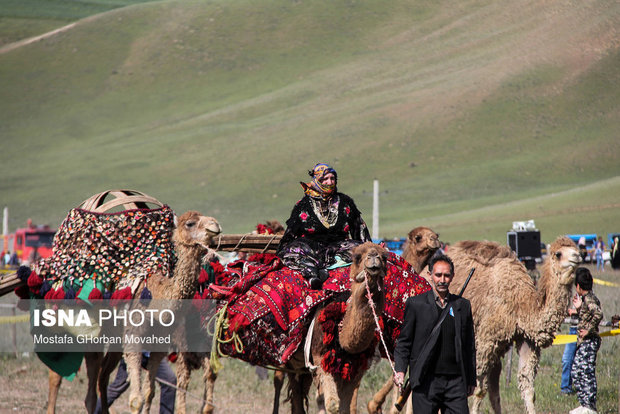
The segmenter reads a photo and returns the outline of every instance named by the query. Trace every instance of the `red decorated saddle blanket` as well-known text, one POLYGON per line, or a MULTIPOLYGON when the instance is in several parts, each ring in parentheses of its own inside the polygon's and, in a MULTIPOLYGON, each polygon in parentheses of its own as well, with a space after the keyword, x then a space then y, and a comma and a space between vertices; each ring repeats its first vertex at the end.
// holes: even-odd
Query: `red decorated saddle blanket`
MULTIPOLYGON (((226 303, 229 325, 225 340, 229 339, 234 335, 238 335, 243 343, 243 351, 234 347, 234 342, 222 343, 220 348, 225 354, 259 365, 280 365, 286 363, 294 353, 305 336, 312 313, 318 305, 331 299, 336 295, 350 292, 349 266, 329 270, 329 277, 323 284, 323 290, 311 290, 301 273, 283 266, 279 259, 274 256, 259 265, 246 262, 233 262, 216 280, 225 282, 228 286, 211 286, 212 297, 223 299, 222 303, 226 303)), ((385 338, 393 350, 393 343, 398 334, 403 319, 405 302, 408 297, 422 293, 430 289, 430 285, 413 270, 400 256, 390 253, 388 260, 388 271, 384 282, 386 298, 386 303, 383 315, 385 320, 384 325, 389 338, 385 338)))

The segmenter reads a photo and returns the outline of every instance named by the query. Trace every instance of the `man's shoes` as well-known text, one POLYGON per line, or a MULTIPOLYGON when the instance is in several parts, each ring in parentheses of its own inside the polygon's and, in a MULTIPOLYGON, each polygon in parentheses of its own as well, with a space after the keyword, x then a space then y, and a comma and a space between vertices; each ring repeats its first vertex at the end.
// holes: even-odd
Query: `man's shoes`
POLYGON ((322 287, 322 283, 320 279, 316 277, 311 277, 313 278, 309 279, 310 288, 313 290, 320 290, 322 287))
POLYGON ((562 395, 566 395, 566 396, 575 394, 575 391, 572 389, 565 390, 563 389, 562 388, 561 393, 562 395))

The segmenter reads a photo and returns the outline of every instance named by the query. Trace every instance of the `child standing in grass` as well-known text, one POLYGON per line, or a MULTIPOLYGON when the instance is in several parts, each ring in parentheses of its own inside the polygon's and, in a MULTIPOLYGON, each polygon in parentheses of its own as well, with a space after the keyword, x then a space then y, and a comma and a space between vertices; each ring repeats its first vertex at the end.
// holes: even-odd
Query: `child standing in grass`
POLYGON ((577 328, 577 349, 573 363, 571 375, 577 394, 580 406, 570 412, 571 414, 588 413, 596 413, 597 384, 595 375, 596 357, 601 344, 601 339, 598 333, 598 326, 603 317, 600 302, 592 291, 593 278, 589 270, 585 271, 578 269, 575 280, 576 289, 577 293, 573 299, 573 303, 578 313, 579 322, 577 328))

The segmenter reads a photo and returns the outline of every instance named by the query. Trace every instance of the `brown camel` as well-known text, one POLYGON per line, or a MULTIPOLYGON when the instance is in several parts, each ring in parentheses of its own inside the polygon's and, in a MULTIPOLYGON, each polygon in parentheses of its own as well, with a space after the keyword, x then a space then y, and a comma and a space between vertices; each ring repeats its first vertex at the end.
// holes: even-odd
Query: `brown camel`
MULTIPOLYGON (((440 247, 439 235, 429 228, 421 226, 413 229, 409 232, 403 248, 403 252, 402 256, 414 269, 418 275, 425 276, 424 268, 426 267, 430 259, 440 247)), ((392 400, 395 402, 398 397, 398 388, 393 385, 392 378, 388 378, 382 388, 374 395, 372 400, 368 402, 367 407, 369 413, 378 413, 391 390, 393 395, 392 400)), ((395 414, 399 411, 391 404, 390 412, 395 414)))
MULTIPOLYGON (((376 324, 367 293, 367 285, 370 290, 376 315, 380 315, 384 305, 383 282, 386 272, 387 252, 379 246, 368 242, 356 247, 353 251, 353 262, 350 269, 351 287, 351 296, 347 303, 345 314, 338 326, 338 344, 348 354, 354 356, 353 360, 367 351, 374 352, 376 324)), ((314 362, 318 365, 313 374, 315 380, 323 395, 327 412, 332 413, 349 413, 354 393, 360 382, 367 367, 360 367, 349 380, 325 371, 321 362, 328 350, 324 342, 324 330, 320 321, 320 311, 314 319, 311 346, 311 354, 314 362)), ((306 400, 311 381, 309 374, 294 375, 289 373, 289 392, 291 399, 293 413, 305 413, 303 401, 306 400)), ((287 365, 288 369, 303 370, 303 350, 299 350, 287 365)))
MULTIPOLYGON (((151 292, 153 299, 191 299, 197 289, 203 256, 209 251, 209 244, 212 238, 221 232, 220 226, 216 220, 210 217, 203 216, 199 213, 194 211, 188 211, 180 217, 173 235, 173 240, 178 260, 174 269, 173 277, 169 278, 161 274, 151 275, 146 282, 142 281, 136 292, 141 292, 141 288, 146 284, 151 292)), ((167 354, 159 352, 152 352, 147 366, 148 375, 146 381, 140 382, 141 366, 141 353, 131 352, 126 352, 124 356, 127 367, 130 389, 129 404, 133 414, 141 411, 149 412, 154 392, 154 386, 156 371, 161 361, 167 354), (139 389, 142 384, 142 395, 139 389)))
MULTIPOLYGON (((575 268, 580 261, 577 246, 567 237, 560 237, 551 246, 548 258, 543 265, 543 274, 536 288, 523 265, 509 248, 492 242, 465 241, 458 243, 447 252, 455 264, 455 277, 450 290, 459 291, 470 269, 475 266, 476 271, 464 295, 471 301, 476 333, 478 387, 475 394, 472 412, 479 412, 480 403, 488 390, 492 406, 496 414, 501 412, 499 389, 499 379, 501 371, 501 359, 512 343, 516 342, 520 357, 519 374, 519 386, 529 414, 534 412, 534 381, 541 349, 550 345, 563 318, 570 294, 575 268)), ((390 391, 388 383, 368 405, 369 413, 377 413, 384 399, 379 398, 390 391)))
MULTIPOLYGON (((221 228, 215 219, 201 215, 193 210, 182 215, 173 234, 173 240, 178 259, 172 279, 160 274, 152 274, 148 280, 148 287, 154 299, 188 299, 192 297, 196 289, 200 272, 201 260, 208 248, 211 238, 221 232, 221 228)), ((155 375, 161 359, 167 355, 163 353, 152 353, 147 366, 148 374, 148 381, 143 384, 145 397, 143 401, 140 391, 141 353, 127 352, 124 356, 127 366, 130 383, 130 406, 133 412, 139 412, 145 403, 145 412, 149 411, 153 395, 155 375)), ((100 395, 105 396, 110 375, 123 355, 119 352, 110 352, 105 355, 93 352, 85 354, 85 362, 87 367, 88 383, 88 390, 85 403, 88 413, 94 412, 97 399, 96 389, 98 388, 100 395)), ((49 379, 49 395, 47 413, 51 414, 55 413, 55 404, 61 381, 60 375, 50 370, 49 379)), ((101 398, 102 408, 103 413, 108 413, 107 398, 101 398)), ((143 280, 135 291, 135 296, 139 295, 145 284, 143 280)))
POLYGON ((402 257, 413 267, 417 274, 421 275, 429 260, 440 247, 439 235, 429 228, 427 227, 416 227, 409 232, 403 248, 403 252, 402 257))
MULTIPOLYGON (((202 368, 204 386, 203 397, 204 403, 201 409, 201 413, 206 414, 211 414, 215 407, 213 402, 214 388, 215 381, 217 380, 217 373, 212 369, 210 361, 210 353, 186 352, 179 352, 177 362, 176 360, 177 386, 180 391, 176 395, 175 411, 181 414, 186 414, 186 393, 189 383, 192 371, 202 368)), ((268 220, 263 224, 258 224, 254 233, 261 234, 273 234, 280 235, 284 233, 284 228, 280 222, 276 220, 268 220)), ((274 375, 275 400, 274 411, 277 414, 277 406, 281 389, 284 381, 284 374, 280 371, 276 371, 274 375)))
POLYGON ((571 291, 575 268, 581 261, 577 247, 568 237, 560 237, 550 246, 549 255, 542 267, 542 275, 536 288, 526 269, 509 247, 490 242, 464 241, 458 243, 448 251, 455 265, 454 291, 460 290, 470 268, 475 267, 476 272, 463 296, 471 301, 476 335, 478 387, 474 395, 472 413, 480 413, 480 405, 488 389, 494 413, 501 413, 499 386, 501 359, 514 341, 519 353, 518 383, 525 406, 525 411, 529 414, 535 413, 535 398, 534 381, 538 366, 541 349, 551 345, 556 332, 564 318, 571 291))

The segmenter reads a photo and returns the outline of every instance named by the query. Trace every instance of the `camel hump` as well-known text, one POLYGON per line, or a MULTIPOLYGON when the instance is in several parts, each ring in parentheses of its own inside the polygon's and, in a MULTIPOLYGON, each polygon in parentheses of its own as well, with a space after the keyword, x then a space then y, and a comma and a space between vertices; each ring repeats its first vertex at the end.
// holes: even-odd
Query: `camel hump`
POLYGON ((449 254, 451 254, 455 251, 460 251, 477 261, 484 264, 489 264, 497 260, 508 258, 516 258, 513 251, 507 246, 499 244, 495 242, 485 241, 464 240, 457 243, 449 250, 449 254))

